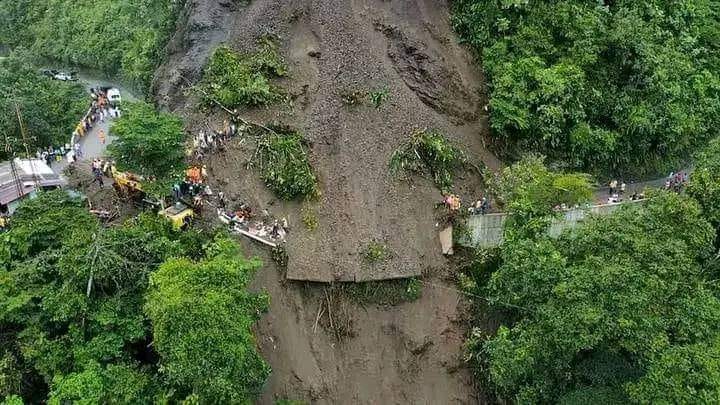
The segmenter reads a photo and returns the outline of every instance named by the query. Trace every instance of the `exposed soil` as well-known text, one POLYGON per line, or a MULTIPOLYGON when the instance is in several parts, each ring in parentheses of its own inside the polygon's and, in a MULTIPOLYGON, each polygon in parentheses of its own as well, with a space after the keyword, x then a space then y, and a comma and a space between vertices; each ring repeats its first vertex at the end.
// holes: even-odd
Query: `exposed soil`
MULTIPOLYGON (((242 116, 260 122, 278 121, 300 130, 308 140, 311 161, 319 177, 322 194, 319 200, 303 204, 317 214, 319 225, 315 231, 306 230, 301 220, 302 202, 280 203, 263 184, 256 169, 245 166, 253 151, 251 139, 235 140, 225 153, 210 157, 206 162, 213 190, 224 190, 232 205, 242 201, 288 218, 291 227, 287 248, 289 259, 286 275, 269 264, 256 277, 255 287, 268 290, 272 299, 270 312, 260 321, 257 331, 262 352, 275 370, 260 401, 267 404, 280 397, 304 399, 319 403, 472 403, 480 402, 468 371, 460 361, 463 337, 458 294, 436 273, 449 265, 441 254, 433 206, 442 196, 429 180, 417 179, 411 184, 392 178, 387 167, 392 152, 416 129, 437 128, 475 159, 475 163, 497 169, 501 164, 485 147, 487 132, 486 99, 482 75, 450 30, 447 1, 437 0, 282 0, 255 0, 243 8, 232 0, 186 2, 185 17, 168 49, 169 58, 156 75, 154 90, 159 104, 184 116, 189 132, 218 128, 227 117, 218 111, 208 115, 197 110, 197 96, 187 88, 200 79, 205 60, 220 42, 242 51, 253 51, 259 38, 269 35, 275 37, 289 66, 291 77, 280 82, 290 96, 288 102, 263 109, 241 111, 242 116), (354 281, 428 275, 421 300, 390 307, 351 307, 353 336, 341 340, 315 322, 324 295, 323 288, 285 280, 354 281), (390 98, 377 110, 369 102, 351 106, 343 104, 343 94, 386 89, 390 98), (382 241, 392 253, 389 260, 371 267, 363 260, 362 252, 372 240, 382 241)), ((475 198, 482 187, 478 175, 470 169, 456 181, 457 192, 465 199, 475 198)), ((267 253, 242 240, 247 250, 267 257, 267 253)))

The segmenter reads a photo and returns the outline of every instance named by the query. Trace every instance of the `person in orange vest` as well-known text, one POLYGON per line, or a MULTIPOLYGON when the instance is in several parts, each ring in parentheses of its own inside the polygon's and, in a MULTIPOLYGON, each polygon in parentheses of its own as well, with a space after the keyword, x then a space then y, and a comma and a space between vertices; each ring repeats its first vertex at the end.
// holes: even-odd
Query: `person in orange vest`
POLYGON ((100 129, 99 132, 98 136, 102 144, 105 144, 106 138, 106 136, 104 130, 100 129))

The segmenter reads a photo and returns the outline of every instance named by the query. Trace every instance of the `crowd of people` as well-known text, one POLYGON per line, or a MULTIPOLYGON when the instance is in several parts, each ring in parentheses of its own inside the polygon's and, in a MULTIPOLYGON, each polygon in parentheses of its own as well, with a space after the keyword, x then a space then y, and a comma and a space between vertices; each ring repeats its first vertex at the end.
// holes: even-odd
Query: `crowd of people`
POLYGON ((191 149, 188 152, 188 156, 193 156, 196 161, 202 161, 204 157, 207 153, 218 151, 223 152, 227 143, 227 142, 238 134, 238 128, 236 124, 225 119, 222 130, 211 129, 208 131, 201 131, 193 137, 191 149))
POLYGON ((681 171, 676 173, 675 172, 671 172, 665 182, 664 187, 667 190, 672 190, 676 192, 682 191, 686 185, 689 179, 689 174, 685 171, 681 171))
POLYGON ((268 210, 262 210, 260 217, 258 219, 248 204, 241 202, 236 210, 227 210, 222 207, 218 207, 218 215, 221 221, 229 225, 231 230, 237 232, 244 231, 258 238, 265 239, 271 239, 272 243, 280 242, 284 242, 286 236, 289 231, 289 226, 286 218, 277 219, 270 214, 268 210))
POLYGON ((209 153, 221 152, 225 151, 227 143, 239 133, 239 128, 235 123, 229 120, 224 120, 222 129, 218 130, 208 127, 208 131, 199 131, 193 138, 187 153, 199 166, 201 173, 197 173, 196 169, 189 169, 184 183, 176 184, 173 188, 173 193, 176 199, 184 193, 183 187, 189 190, 190 195, 194 195, 194 208, 202 207, 203 202, 207 200, 209 204, 212 196, 219 219, 230 226, 230 230, 236 232, 245 232, 257 238, 274 243, 283 242, 289 230, 287 219, 283 218, 279 219, 275 218, 266 210, 262 210, 259 219, 248 203, 241 202, 234 208, 228 207, 228 202, 222 190, 214 195, 208 186, 199 187, 194 179, 200 177, 205 178, 207 174, 205 165, 200 166, 209 153))
MULTIPOLYGON (((72 134, 70 142, 60 145, 51 145, 44 149, 38 149, 36 153, 36 158, 44 161, 50 168, 54 162, 60 162, 65 157, 71 165, 78 160, 83 158, 83 151, 81 145, 80 139, 86 135, 96 126, 98 122, 104 122, 110 118, 116 118, 121 116, 121 111, 119 107, 111 105, 108 100, 104 90, 91 88, 90 92, 92 100, 88 111, 83 118, 79 121, 72 134)), ((104 145, 106 141, 106 135, 104 130, 100 129, 98 133, 98 138, 104 145)))

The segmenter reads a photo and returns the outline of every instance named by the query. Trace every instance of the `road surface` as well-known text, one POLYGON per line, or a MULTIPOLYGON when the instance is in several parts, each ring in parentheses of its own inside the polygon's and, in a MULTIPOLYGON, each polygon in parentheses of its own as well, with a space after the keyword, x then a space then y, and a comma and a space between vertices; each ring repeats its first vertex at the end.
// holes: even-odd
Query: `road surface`
MULTIPOLYGON (((107 147, 114 139, 109 130, 111 124, 114 118, 106 118, 104 122, 96 122, 92 129, 79 139, 81 147, 82 157, 79 161, 91 161, 95 159, 104 157, 106 152, 107 147), (105 143, 102 143, 98 135, 101 129, 107 137, 105 143)), ((115 85, 104 80, 87 76, 81 73, 78 77, 81 84, 85 87, 88 92, 88 108, 91 102, 91 98, 88 89, 106 86, 119 88, 123 102, 128 102, 137 101, 133 94, 121 87, 115 85)), ((67 159, 64 159, 60 162, 53 162, 52 167, 56 173, 61 174, 68 164, 67 159)), ((68 134, 68 141, 70 140, 71 134, 68 134)), ((83 117, 78 117, 78 121, 83 117)), ((121 112, 123 107, 120 107, 121 112)))

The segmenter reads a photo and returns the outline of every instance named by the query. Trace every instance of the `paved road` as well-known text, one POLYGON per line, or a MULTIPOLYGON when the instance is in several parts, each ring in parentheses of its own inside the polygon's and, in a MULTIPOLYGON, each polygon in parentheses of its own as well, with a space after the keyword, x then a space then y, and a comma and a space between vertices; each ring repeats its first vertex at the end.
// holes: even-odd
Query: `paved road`
MULTIPOLYGON (((84 136, 80 138, 82 157, 79 161, 91 161, 96 158, 100 158, 104 156, 108 145, 112 143, 114 137, 110 136, 109 128, 112 120, 108 118, 103 122, 97 122, 89 132, 84 136), (99 134, 100 130, 104 131, 106 136, 106 140, 104 144, 100 141, 99 134)), ((68 165, 67 159, 64 159, 60 162, 53 162, 52 167, 56 173, 61 173, 68 165)))
MULTIPOLYGON (((91 130, 84 136, 80 138, 81 150, 83 154, 81 161, 91 161, 96 158, 104 157, 108 145, 112 143, 114 137, 111 136, 109 128, 113 118, 106 118, 105 122, 97 122, 91 130), (106 136, 106 141, 103 145, 98 135, 101 129, 104 131, 106 136)), ((107 81, 93 77, 80 73, 78 77, 80 82, 88 91, 88 107, 91 100, 89 93, 89 89, 105 86, 112 86, 119 89, 124 102, 131 101, 137 101, 133 94, 125 89, 107 81)), ((53 162, 53 168, 56 173, 61 173, 68 165, 67 159, 64 159, 60 162, 53 162)), ((72 135, 68 134, 68 141, 72 135)), ((78 120, 83 117, 78 117, 78 120)))

